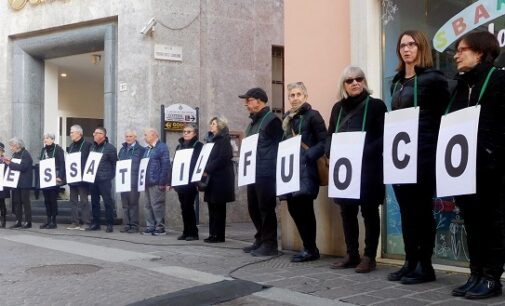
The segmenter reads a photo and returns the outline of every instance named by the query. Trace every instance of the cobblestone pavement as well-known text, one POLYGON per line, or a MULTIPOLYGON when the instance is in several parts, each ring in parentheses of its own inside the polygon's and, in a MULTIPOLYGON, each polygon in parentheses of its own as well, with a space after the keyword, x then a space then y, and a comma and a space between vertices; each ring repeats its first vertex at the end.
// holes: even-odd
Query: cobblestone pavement
MULTIPOLYGON (((466 280, 466 274, 437 271, 437 282, 407 286, 386 280, 386 275, 399 267, 381 263, 375 272, 359 275, 352 270, 334 270, 327 268, 336 258, 324 256, 316 262, 294 264, 288 261, 293 253, 285 250, 281 256, 270 258, 256 258, 242 252, 242 247, 251 243, 253 230, 251 224, 231 224, 227 229, 227 242, 219 244, 207 244, 200 241, 189 242, 176 240, 179 231, 171 231, 165 236, 147 236, 119 233, 120 227, 116 227, 114 233, 73 231, 65 230, 63 226, 55 230, 0 230, 0 305, 124 305, 141 302, 146 299, 199 287, 223 281, 245 280, 269 287, 260 291, 228 300, 216 300, 209 304, 233 305, 396 305, 505 305, 505 297, 498 297, 480 301, 471 301, 450 296, 451 289, 466 280)), ((200 230, 202 238, 206 237, 207 228, 202 226, 200 230)))

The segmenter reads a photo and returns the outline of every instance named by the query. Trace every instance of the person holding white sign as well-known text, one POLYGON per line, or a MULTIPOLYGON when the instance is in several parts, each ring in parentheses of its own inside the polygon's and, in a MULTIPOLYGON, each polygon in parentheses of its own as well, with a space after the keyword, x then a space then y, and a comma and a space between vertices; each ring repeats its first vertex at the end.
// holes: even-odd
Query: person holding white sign
POLYGON ((82 181, 82 175, 91 147, 91 143, 85 140, 82 127, 76 124, 71 126, 69 132, 72 142, 67 149, 68 157, 73 155, 77 158, 77 162, 68 162, 66 165, 69 170, 66 174, 69 182, 71 177, 75 177, 75 182, 71 183, 68 183, 70 192, 69 198, 71 207, 71 216, 72 224, 66 228, 69 230, 84 230, 91 225, 91 207, 88 200, 89 192, 89 183, 82 181))
MULTIPOLYGON (((466 283, 456 288, 451 292, 455 296, 463 296, 468 299, 482 299, 503 294, 500 279, 505 261, 505 232, 503 198, 500 198, 505 174, 505 70, 495 68, 493 63, 500 53, 500 46, 495 36, 486 31, 467 34, 454 43, 456 52, 454 57, 459 74, 456 76, 457 86, 447 111, 450 112, 476 106, 480 106, 479 124, 477 134, 476 183, 476 194, 455 196, 455 203, 460 208, 466 230, 471 274, 466 283)), ((449 159, 449 174, 455 176, 462 172, 459 168, 465 166, 465 151, 463 139, 459 139, 457 144, 461 149, 459 164, 453 165, 449 159)))
MULTIPOLYGON (((248 126, 245 133, 247 137, 258 134, 258 139, 256 151, 256 172, 255 183, 247 185, 247 190, 248 208, 250 216, 256 228, 255 240, 253 244, 244 248, 243 251, 254 256, 270 256, 278 254, 277 230, 277 218, 275 210, 277 202, 276 197, 276 160, 279 142, 282 140, 283 133, 281 120, 265 105, 268 101, 268 97, 265 91, 261 88, 252 88, 238 98, 244 99, 244 105, 249 113, 252 121, 248 126)), ((245 165, 252 163, 246 160, 245 165)), ((252 152, 246 152, 246 154, 252 155, 252 152)))
POLYGON ((288 95, 288 99, 291 105, 291 109, 285 114, 282 125, 285 139, 291 138, 300 134, 302 143, 300 159, 300 190, 280 197, 281 200, 287 200, 288 210, 295 223, 303 243, 304 248, 302 252, 294 255, 291 260, 293 262, 302 262, 315 260, 319 259, 320 255, 316 243, 316 220, 314 212, 313 202, 319 192, 319 179, 317 167, 317 161, 324 153, 326 137, 327 132, 324 120, 318 111, 314 110, 307 101, 308 97, 307 90, 303 82, 295 82, 287 85, 288 95))
POLYGON ((103 127, 97 127, 93 134, 94 142, 90 151, 99 153, 102 155, 98 164, 92 164, 87 167, 85 167, 83 175, 94 172, 95 178, 94 183, 90 183, 90 188, 92 208, 92 224, 85 230, 90 231, 95 231, 100 230, 100 196, 102 197, 105 209, 106 225, 106 232, 113 232, 114 214, 114 200, 112 196, 112 180, 115 175, 115 169, 117 158, 116 148, 108 141, 106 129, 103 127))
MULTIPOLYGON (((127 129, 125 132, 125 141, 119 151, 118 156, 118 160, 131 160, 131 172, 130 176, 131 180, 130 182, 131 190, 128 192, 121 192, 121 199, 123 211, 123 221, 124 227, 120 232, 133 233, 139 233, 139 198, 140 194, 138 190, 138 179, 140 162, 145 150, 137 141, 137 134, 135 130, 131 129, 127 129)), ((119 177, 116 177, 116 180, 123 180, 121 169, 120 171, 119 177)))
MULTIPOLYGON (((16 217, 16 223, 9 228, 32 228, 32 219, 30 195, 30 189, 32 188, 33 174, 33 161, 31 155, 26 149, 23 140, 16 137, 9 139, 8 143, 11 151, 13 153, 12 158, 5 158, 4 161, 7 166, 9 166, 9 171, 19 171, 20 173, 17 187, 12 189, 12 203, 16 217), (25 223, 22 225, 23 213, 25 217, 25 223)), ((4 182, 9 179, 10 175, 6 175, 4 182)))
MULTIPOLYGON (((340 206, 344 234, 347 250, 347 254, 343 260, 333 263, 330 267, 335 269, 354 268, 356 273, 368 273, 376 268, 376 260, 380 231, 379 205, 383 204, 385 191, 382 179, 382 164, 384 115, 387 110, 383 100, 371 98, 366 77, 361 68, 353 66, 348 66, 342 72, 339 87, 339 94, 340 100, 333 106, 329 123, 328 134, 328 141, 326 150, 328 157, 331 151, 330 143, 333 133, 362 131, 366 133, 362 161, 359 199, 343 198, 334 198, 335 203, 340 206), (365 240, 364 256, 360 258, 359 249, 359 236, 358 213, 360 209, 363 217, 365 229, 365 240)), ((341 170, 335 169, 330 169, 330 175, 338 176, 341 170)), ((341 187, 345 188, 345 182, 351 180, 347 178, 341 180, 337 178, 341 187)), ((347 169, 344 174, 349 178, 353 175, 351 170, 347 169)), ((331 146, 340 145, 336 143, 331 146)))
MULTIPOLYGON (((431 261, 435 242, 436 226, 432 211, 435 188, 435 167, 436 145, 440 123, 440 119, 449 101, 448 82, 441 72, 432 68, 433 62, 430 45, 426 36, 422 31, 410 30, 402 33, 399 37, 396 48, 399 64, 397 68, 398 73, 394 76, 391 87, 392 105, 392 111, 416 107, 420 108, 418 128, 417 169, 417 182, 409 184, 395 184, 393 188, 400 207, 405 254, 405 263, 401 269, 388 275, 389 281, 399 281, 403 284, 416 284, 436 280, 435 274, 431 261)), ((411 157, 407 154, 402 154, 409 142, 408 135, 399 133, 392 149, 394 163, 397 168, 405 168, 408 164, 411 157)))
POLYGON ((5 200, 6 198, 10 198, 10 189, 6 187, 3 186, 3 178, 7 169, 6 170, 6 166, 4 162, 4 157, 5 147, 3 143, 0 143, 0 164, 1 166, 2 164, 4 168, 4 172, 0 172, 0 182, 2 182, 0 187, 0 227, 5 229, 6 225, 6 213, 7 213, 5 200))
POLYGON ((212 150, 205 168, 204 175, 209 177, 208 184, 204 192, 204 201, 207 202, 209 211, 209 237, 203 240, 204 242, 211 243, 219 243, 225 241, 226 214, 226 204, 235 201, 235 171, 233 165, 233 151, 230 140, 229 131, 226 121, 223 118, 215 117, 210 120, 210 130, 207 141, 214 143, 212 150))
POLYGON ((50 172, 49 169, 44 170, 42 176, 40 176, 40 180, 50 180, 53 175, 56 177, 56 185, 51 187, 43 188, 44 202, 46 209, 47 222, 41 225, 40 224, 40 229, 54 229, 57 227, 56 220, 56 216, 58 213, 57 198, 60 186, 64 184, 65 180, 65 158, 63 149, 58 145, 54 143, 55 135, 51 133, 44 133, 43 138, 44 146, 41 150, 40 157, 40 161, 48 159, 55 159, 55 173, 50 172))

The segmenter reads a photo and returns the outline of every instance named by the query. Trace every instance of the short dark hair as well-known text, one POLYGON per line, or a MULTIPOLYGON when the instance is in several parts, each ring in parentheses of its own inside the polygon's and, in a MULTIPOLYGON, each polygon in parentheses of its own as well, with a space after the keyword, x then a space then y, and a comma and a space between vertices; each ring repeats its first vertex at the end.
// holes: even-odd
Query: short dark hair
POLYGON ((487 31, 481 31, 479 32, 472 32, 465 35, 458 39, 455 44, 455 48, 457 49, 460 43, 464 41, 472 51, 482 54, 480 62, 484 62, 493 63, 500 53, 500 47, 498 41, 494 35, 487 31))
POLYGON ((107 133, 107 132, 105 128, 101 126, 99 126, 94 129, 96 130, 101 130, 106 137, 107 133))

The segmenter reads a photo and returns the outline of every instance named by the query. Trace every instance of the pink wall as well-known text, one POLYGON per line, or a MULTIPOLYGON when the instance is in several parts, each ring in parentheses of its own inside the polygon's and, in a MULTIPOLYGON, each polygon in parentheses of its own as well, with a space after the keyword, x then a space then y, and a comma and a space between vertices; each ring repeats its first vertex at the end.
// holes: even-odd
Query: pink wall
MULTIPOLYGON (((285 22, 284 34, 285 40, 285 83, 303 81, 307 88, 309 97, 308 101, 315 109, 319 110, 326 122, 329 120, 331 108, 336 100, 339 76, 344 67, 350 63, 350 33, 349 0, 319 0, 315 1, 299 0, 288 0, 284 2, 285 22)), ((286 97, 285 102, 285 109, 289 110, 290 106, 286 97)))

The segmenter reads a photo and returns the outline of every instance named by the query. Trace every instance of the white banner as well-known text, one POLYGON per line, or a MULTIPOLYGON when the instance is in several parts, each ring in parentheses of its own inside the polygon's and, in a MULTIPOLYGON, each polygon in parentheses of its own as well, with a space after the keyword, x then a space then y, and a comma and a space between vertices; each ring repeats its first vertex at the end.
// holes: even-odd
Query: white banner
POLYGON ((81 182, 82 180, 82 175, 81 156, 81 152, 77 152, 75 153, 71 153, 66 155, 66 162, 65 166, 66 174, 66 182, 68 183, 72 183, 81 182))
POLYGON ((82 180, 86 182, 93 183, 94 183, 97 172, 103 153, 97 152, 90 152, 87 160, 85 166, 82 180))
POLYGON ((300 160, 301 140, 301 136, 300 135, 288 139, 279 143, 276 168, 276 190, 277 196, 298 191, 300 190, 300 160))
POLYGON ((139 168, 138 183, 138 191, 140 192, 145 191, 146 179, 146 172, 149 161, 149 158, 142 158, 140 164, 139 168))
POLYGON ((202 149, 196 163, 191 180, 191 182, 195 182, 200 181, 205 170, 205 168, 212 150, 214 143, 206 143, 202 148, 202 149))
POLYGON ((190 167, 191 159, 194 149, 185 149, 176 151, 175 156, 173 161, 172 172, 172 177, 171 186, 177 186, 186 185, 189 183, 190 167))
POLYGON ((238 186, 242 186, 252 184, 254 184, 256 180, 256 166, 257 146, 259 134, 254 134, 254 135, 247 137, 242 140, 239 160, 238 173, 238 186))
POLYGON ((5 168, 5 164, 1 163, 3 164, 0 164, 0 191, 3 191, 4 189, 4 180, 5 168))
POLYGON ((40 187, 42 189, 49 187, 52 187, 57 185, 56 179, 55 158, 51 158, 49 159, 45 159, 40 161, 39 165, 39 169, 40 187))
POLYGON ((366 132, 347 132, 333 133, 331 142, 329 170, 329 180, 328 197, 335 198, 360 199, 361 191, 361 173, 364 147, 366 132))
POLYGON ((116 192, 130 192, 131 190, 131 185, 132 161, 131 159, 128 159, 124 160, 118 160, 116 164, 115 185, 116 192))
POLYGON ((414 108, 408 108, 389 112, 385 114, 384 133, 384 150, 383 154, 384 166, 384 184, 417 183, 418 144, 419 107, 414 108))
POLYGON ((476 169, 477 147, 477 140, 480 110, 480 105, 459 110, 442 117, 437 146, 436 159, 436 184, 438 197, 459 195, 476 193, 476 169))

